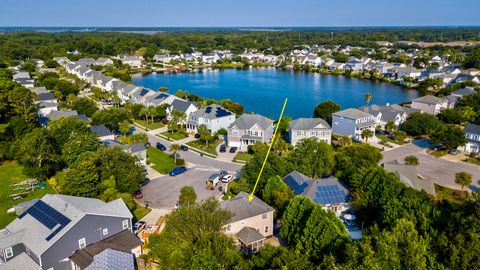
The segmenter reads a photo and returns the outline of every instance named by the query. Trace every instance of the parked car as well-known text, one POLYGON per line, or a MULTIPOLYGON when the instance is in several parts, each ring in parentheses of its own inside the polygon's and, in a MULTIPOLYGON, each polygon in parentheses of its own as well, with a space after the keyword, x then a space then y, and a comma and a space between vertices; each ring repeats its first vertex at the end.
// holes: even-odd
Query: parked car
POLYGON ((237 147, 231 147, 229 151, 231 153, 235 153, 237 149, 237 147))
POLYGON ((132 229, 133 229, 134 234, 138 234, 140 232, 144 229, 146 228, 147 224, 145 221, 139 221, 134 224, 132 229))
POLYGON ((140 188, 139 190, 137 190, 134 194, 135 199, 141 199, 143 198, 143 194, 140 188))
POLYGON ((230 175, 226 174, 228 175, 223 176, 221 180, 221 181, 225 183, 229 183, 233 178, 233 177, 234 176, 230 175))
POLYGON ((225 153, 226 151, 226 145, 222 144, 224 145, 221 145, 219 150, 221 153, 225 153))
POLYGON ((175 176, 183 173, 187 171, 187 168, 185 167, 178 167, 173 169, 172 169, 169 174, 171 176, 175 176))
POLYGON ((166 147, 162 144, 159 142, 156 143, 156 148, 162 151, 165 151, 166 149, 166 147))
POLYGON ((212 174, 208 179, 206 183, 207 187, 212 190, 216 187, 219 182, 221 178, 222 177, 218 174, 212 174))
POLYGON ((187 151, 190 149, 186 146, 184 145, 180 145, 182 146, 180 147, 182 151, 187 151))
POLYGON ((457 155, 461 152, 460 151, 456 149, 452 149, 452 150, 448 152, 452 155, 457 155))
POLYGON ((152 146, 151 145, 150 142, 146 142, 144 145, 144 147, 148 148, 152 146))
POLYGON ((142 187, 146 185, 150 182, 150 179, 147 177, 145 177, 143 181, 140 183, 140 187, 142 187))
POLYGON ((228 174, 228 172, 224 170, 222 170, 217 174, 221 175, 219 176, 222 177, 228 174))
POLYGON ((200 134, 198 133, 197 132, 194 136, 194 138, 199 139, 200 138, 200 134))

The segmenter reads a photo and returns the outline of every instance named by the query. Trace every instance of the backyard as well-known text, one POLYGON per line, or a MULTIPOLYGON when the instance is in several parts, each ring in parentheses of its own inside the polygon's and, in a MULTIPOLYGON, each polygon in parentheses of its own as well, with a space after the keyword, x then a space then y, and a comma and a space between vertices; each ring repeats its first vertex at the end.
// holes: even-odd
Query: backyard
POLYGON ((4 161, 0 166, 0 179, 3 188, 0 191, 0 228, 3 228, 16 218, 15 214, 8 214, 7 211, 8 209, 17 204, 37 198, 42 198, 45 194, 54 193, 54 189, 47 184, 46 183, 46 187, 42 189, 36 189, 32 192, 28 194, 26 198, 15 200, 15 201, 8 197, 11 194, 19 193, 22 191, 15 190, 13 186, 9 186, 12 184, 18 183, 29 179, 22 171, 23 168, 14 161, 4 161))
POLYGON ((173 168, 177 167, 174 162, 174 160, 170 155, 150 146, 147 151, 147 158, 152 165, 152 168, 158 172, 162 174, 168 174, 173 168))
POLYGON ((207 146, 203 141, 199 140, 192 141, 187 143, 187 145, 191 146, 206 152, 211 154, 217 156, 218 154, 216 150, 217 146, 223 141, 219 139, 216 140, 211 142, 209 142, 207 146))

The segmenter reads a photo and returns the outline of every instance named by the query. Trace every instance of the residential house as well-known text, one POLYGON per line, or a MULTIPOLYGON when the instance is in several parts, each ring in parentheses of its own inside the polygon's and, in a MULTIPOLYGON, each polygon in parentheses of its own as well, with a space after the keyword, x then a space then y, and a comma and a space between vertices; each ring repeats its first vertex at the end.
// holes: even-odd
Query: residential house
POLYGON ((39 109, 39 114, 44 116, 49 114, 54 111, 58 111, 58 102, 54 94, 50 92, 42 92, 37 94, 37 100, 35 103, 36 105, 39 109))
POLYGON ((480 78, 477 76, 470 75, 466 74, 460 74, 455 77, 453 81, 455 83, 468 82, 472 82, 478 84, 480 84, 480 78))
POLYGON ((240 151, 247 151, 249 145, 253 145, 257 143, 265 143, 269 142, 273 135, 274 126, 273 125, 273 120, 257 114, 243 114, 230 125, 227 130, 228 134, 228 145, 232 147, 238 147, 240 151))
POLYGON ((142 143, 128 144, 122 144, 118 141, 108 139, 101 142, 104 146, 111 147, 118 147, 123 151, 132 155, 133 156, 138 158, 138 164, 141 165, 146 165, 147 156, 146 155, 146 149, 144 144, 142 143))
POLYGON ((205 107, 199 109, 191 114, 187 123, 187 132, 197 132, 198 125, 206 125, 207 129, 214 133, 221 129, 227 129, 235 120, 235 114, 219 105, 215 104, 212 104, 205 107))
POLYGON ((341 63, 336 62, 332 63, 329 67, 329 70, 343 70, 341 71, 345 70, 346 66, 346 64, 345 63, 341 63))
POLYGON ((468 68, 470 69, 463 70, 462 74, 474 76, 476 76, 480 75, 480 70, 478 69, 472 68, 468 68))
POLYGON ((196 103, 192 102, 185 101, 180 99, 175 99, 171 104, 166 110, 167 116, 167 120, 171 120, 172 118, 172 112, 175 110, 186 114, 186 120, 187 122, 190 117, 190 115, 194 112, 198 110, 196 103))
POLYGON ((467 142, 465 146, 464 147, 464 151, 468 153, 475 153, 480 156, 480 125, 473 124, 469 123, 464 129, 464 131, 466 135, 467 142))
POLYGON ((439 98, 431 95, 426 95, 412 100, 411 107, 412 108, 422 110, 422 112, 429 114, 436 115, 442 110, 448 108, 448 100, 443 98, 439 98))
POLYGON ((107 140, 115 140, 115 135, 104 125, 103 124, 99 125, 91 126, 90 129, 99 139, 101 142, 107 140))
POLYGON ((84 66, 89 67, 96 64, 96 60, 92 58, 82 58, 78 60, 77 63, 84 66))
POLYGON ((362 71, 363 69, 363 64, 362 60, 359 59, 355 57, 349 57, 349 58, 345 66, 345 70, 358 71, 362 71))
POLYGON ((201 56, 203 63, 207 64, 211 64, 215 63, 222 58, 216 53, 211 53, 209 54, 205 54, 201 56))
POLYGON ((451 95, 456 96, 460 98, 464 98, 463 97, 476 93, 475 88, 471 87, 466 87, 461 89, 460 89, 451 93, 451 95))
POLYGON ((129 65, 130 67, 137 68, 141 68, 143 65, 143 57, 141 56, 125 56, 119 59, 123 64, 129 65))
POLYGON ((246 254, 256 253, 265 244, 265 239, 273 234, 273 221, 274 209, 254 195, 252 200, 249 200, 249 194, 244 192, 239 192, 234 198, 221 202, 220 206, 224 209, 234 214, 225 226, 226 234, 235 235, 239 241, 241 250, 246 254))
POLYGON ((357 140, 361 140, 361 135, 363 130, 370 129, 375 135, 376 119, 374 116, 370 114, 354 108, 350 108, 345 110, 334 113, 332 117, 332 132, 339 135, 352 137, 352 139, 357 140))
POLYGON ((66 57, 54 57, 53 60, 57 62, 60 66, 64 67, 71 61, 66 57))
POLYGON ((434 184, 431 180, 422 178, 419 177, 417 171, 417 166, 401 164, 396 160, 389 162, 382 165, 386 170, 395 174, 396 174, 399 180, 407 186, 415 189, 419 191, 423 190, 427 193, 435 197, 436 195, 434 184))
POLYGON ((289 122, 289 137, 291 145, 295 145, 301 140, 307 138, 314 138, 321 141, 331 144, 331 136, 332 130, 329 124, 324 120, 320 118, 300 118, 289 122))
POLYGON ((391 78, 392 77, 398 80, 403 80, 404 77, 408 77, 410 78, 417 79, 421 77, 422 71, 417 69, 413 67, 394 67, 389 69, 388 68, 387 74, 389 74, 391 78))
POLYGON ((383 106, 374 104, 374 105, 360 107, 359 110, 372 115, 376 118, 375 119, 376 125, 384 129, 386 124, 391 121, 393 121, 397 127, 401 125, 407 118, 411 113, 416 112, 421 112, 421 110, 405 107, 396 104, 383 106))
POLYGON ((101 57, 96 60, 95 65, 101 66, 105 66, 112 65, 114 64, 113 60, 109 58, 108 58, 101 57))
POLYGON ((304 56, 300 63, 303 65, 307 65, 307 64, 312 66, 319 67, 322 65, 322 58, 315 54, 309 54, 305 56, 304 56))
POLYGON ((24 270, 53 269, 74 269, 69 258, 78 250, 124 231, 131 233, 132 223, 132 215, 121 198, 107 203, 97 199, 77 197, 55 194, 47 194, 40 199, 32 201, 28 207, 24 207, 18 212, 19 216, 2 230, 0 230, 0 269, 20 269, 24 270))
POLYGON ((180 59, 180 56, 176 55, 162 54, 161 55, 157 54, 155 56, 154 54, 153 60, 160 63, 168 63, 174 60, 180 59))
POLYGON ((45 127, 48 126, 48 122, 52 120, 58 120, 62 118, 74 117, 78 117, 79 114, 74 110, 63 110, 59 111, 51 111, 49 114, 40 116, 39 119, 40 124, 45 127))

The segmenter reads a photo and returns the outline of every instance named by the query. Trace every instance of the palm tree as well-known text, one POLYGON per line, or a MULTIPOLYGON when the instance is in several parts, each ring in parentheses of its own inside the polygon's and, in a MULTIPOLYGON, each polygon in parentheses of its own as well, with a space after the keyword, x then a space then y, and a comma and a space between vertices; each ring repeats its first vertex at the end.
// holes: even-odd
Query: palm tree
POLYGON ((123 133, 125 137, 127 137, 127 133, 130 131, 131 127, 129 122, 127 121, 123 121, 119 123, 119 130, 123 133))
POLYGON ((351 145, 352 143, 352 139, 350 137, 344 136, 339 139, 339 144, 340 142, 341 147, 347 147, 351 145))
POLYGON ((170 150, 173 154, 174 158, 174 163, 176 163, 176 159, 178 151, 182 150, 181 149, 181 146, 178 144, 171 144, 170 146, 170 150))
POLYGON ((419 165, 419 161, 417 157, 412 155, 406 156, 404 160, 406 165, 417 166, 419 165))
POLYGON ((470 185, 472 182, 472 176, 470 173, 464 172, 460 172, 455 174, 455 183, 461 185, 462 196, 463 198, 464 187, 470 185))
POLYGON ((141 115, 145 117, 145 121, 148 125, 148 118, 150 114, 148 113, 150 113, 148 109, 148 108, 145 107, 141 109, 140 114, 141 115))
POLYGON ((364 139, 366 143, 368 143, 368 139, 372 137, 373 137, 373 133, 370 129, 366 129, 362 131, 361 135, 362 139, 364 139))
POLYGON ((385 125, 385 129, 391 134, 389 135, 393 134, 391 133, 395 131, 397 127, 394 121, 390 121, 385 125))
POLYGON ((147 110, 151 118, 152 124, 154 121, 154 117, 158 116, 157 115, 157 111, 155 107, 148 107, 147 110))
POLYGON ((366 92, 364 96, 365 101, 367 105, 368 105, 371 100, 372 100, 372 96, 370 92, 366 92))

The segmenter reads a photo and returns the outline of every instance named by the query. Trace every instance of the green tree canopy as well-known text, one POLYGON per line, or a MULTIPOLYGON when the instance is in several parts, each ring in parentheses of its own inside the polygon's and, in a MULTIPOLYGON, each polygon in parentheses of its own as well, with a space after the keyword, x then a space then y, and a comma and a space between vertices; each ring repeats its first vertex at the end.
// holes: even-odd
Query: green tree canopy
POLYGON ((330 125, 332 122, 332 114, 336 112, 340 111, 340 106, 336 103, 330 100, 328 100, 321 103, 316 106, 313 113, 314 117, 318 117, 323 119, 327 121, 330 125))

